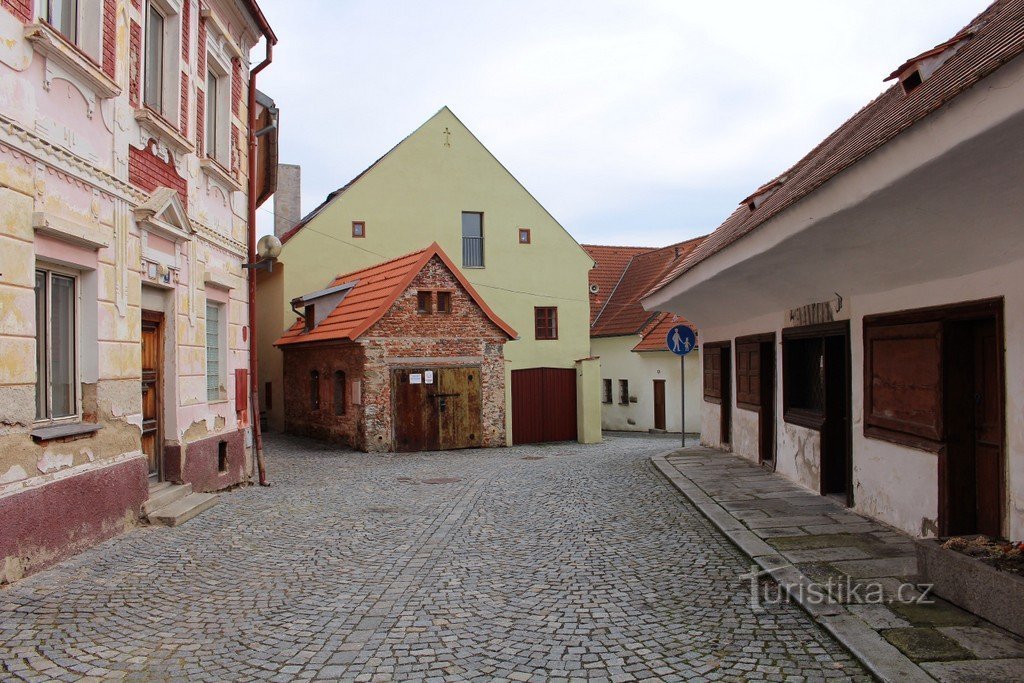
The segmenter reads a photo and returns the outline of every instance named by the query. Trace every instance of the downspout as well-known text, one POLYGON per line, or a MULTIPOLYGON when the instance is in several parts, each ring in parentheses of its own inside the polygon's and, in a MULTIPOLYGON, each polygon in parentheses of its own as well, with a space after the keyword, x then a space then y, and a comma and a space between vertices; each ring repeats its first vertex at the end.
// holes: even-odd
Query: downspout
MULTIPOLYGON (((256 263, 256 152, 257 148, 256 115, 256 77, 264 69, 271 64, 274 41, 271 36, 265 34, 266 46, 266 55, 263 61, 250 71, 248 89, 248 222, 247 251, 248 263, 256 263)), ((270 486, 266 474, 259 413, 258 380, 256 289, 256 268, 248 268, 248 307, 251 422, 253 430, 253 445, 258 472, 259 486, 270 486)), ((265 134, 269 130, 260 130, 259 134, 265 134)))

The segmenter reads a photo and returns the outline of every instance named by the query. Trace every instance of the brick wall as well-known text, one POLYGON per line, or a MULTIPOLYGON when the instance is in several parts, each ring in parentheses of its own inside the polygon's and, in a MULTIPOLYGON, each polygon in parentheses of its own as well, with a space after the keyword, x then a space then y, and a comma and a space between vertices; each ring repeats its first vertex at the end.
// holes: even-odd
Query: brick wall
POLYGON ((138 22, 132 21, 130 25, 129 62, 129 96, 130 104, 134 107, 139 106, 140 90, 141 46, 141 27, 138 22))
POLYGON ((205 94, 203 90, 197 87, 196 90, 197 116, 196 125, 196 138, 195 143, 197 156, 201 158, 205 155, 205 94))
POLYGON ((103 30, 102 69, 104 73, 112 79, 116 79, 116 12, 117 4, 116 0, 103 0, 103 30))
POLYGON ((188 138, 189 100, 189 75, 185 72, 181 72, 180 77, 180 115, 179 128, 182 136, 188 138))
POLYGON ((0 6, 9 11, 24 23, 32 21, 34 0, 0 0, 0 6))
POLYGON ((129 145, 129 182, 147 192, 151 192, 161 185, 177 190, 183 206, 187 209, 187 184, 185 179, 178 175, 173 163, 165 161, 155 154, 156 141, 150 140, 146 149, 141 150, 129 145))
POLYGON ((185 0, 182 7, 181 18, 182 35, 181 36, 181 58, 187 64, 190 60, 191 10, 191 0, 185 0))
POLYGON ((473 365, 480 365, 483 412, 483 447, 503 446, 505 442, 505 376, 503 345, 507 338, 485 315, 438 258, 433 258, 390 310, 355 343, 327 343, 306 349, 285 349, 285 431, 344 443, 370 452, 385 452, 393 449, 393 429, 390 375, 393 367, 403 367, 402 358, 430 358, 416 363, 424 368, 473 365), (347 416, 345 421, 334 422, 325 413, 332 409, 327 386, 337 369, 345 371, 349 381, 362 379, 362 404, 357 415, 347 416), (417 291, 437 289, 452 292, 452 314, 421 314, 417 312, 417 291), (310 413, 309 371, 313 369, 320 371, 321 411, 310 413), (466 357, 483 360, 467 362, 466 357))
POLYGON ((242 67, 240 59, 236 57, 232 59, 232 111, 235 116, 239 115, 240 111, 240 106, 242 95, 242 67))

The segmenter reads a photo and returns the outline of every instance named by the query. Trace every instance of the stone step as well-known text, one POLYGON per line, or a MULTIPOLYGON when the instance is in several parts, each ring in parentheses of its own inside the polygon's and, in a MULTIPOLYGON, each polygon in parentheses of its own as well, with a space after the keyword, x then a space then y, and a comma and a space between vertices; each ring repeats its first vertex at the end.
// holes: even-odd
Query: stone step
POLYGON ((143 505, 143 513, 148 516, 153 512, 184 498, 192 493, 192 488, 191 484, 175 485, 168 482, 162 482, 149 489, 149 498, 143 505))
POLYGON ((207 493, 190 493, 190 494, 148 515, 150 523, 173 527, 181 524, 195 517, 204 511, 214 506, 217 502, 218 498, 217 494, 207 493))

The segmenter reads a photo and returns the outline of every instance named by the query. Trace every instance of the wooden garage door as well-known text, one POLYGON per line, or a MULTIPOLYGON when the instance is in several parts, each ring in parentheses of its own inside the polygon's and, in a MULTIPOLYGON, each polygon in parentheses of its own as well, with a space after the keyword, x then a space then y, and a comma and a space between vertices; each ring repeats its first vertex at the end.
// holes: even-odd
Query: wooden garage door
POLYGON ((514 444, 577 440, 576 374, 575 369, 541 368, 512 370, 512 427, 514 444))
POLYGON ((480 447, 482 439, 482 405, 479 368, 429 368, 393 370, 392 378, 395 442, 395 451, 412 452, 480 447))

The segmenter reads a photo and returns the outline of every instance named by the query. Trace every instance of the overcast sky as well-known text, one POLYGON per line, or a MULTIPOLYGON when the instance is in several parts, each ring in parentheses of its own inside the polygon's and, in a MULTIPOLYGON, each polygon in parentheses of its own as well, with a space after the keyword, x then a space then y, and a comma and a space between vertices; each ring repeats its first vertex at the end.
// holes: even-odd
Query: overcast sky
MULTIPOLYGON (((260 4, 279 37, 273 65, 259 77, 259 88, 273 97, 281 109, 281 162, 303 165, 303 212, 309 211, 446 104, 580 242, 660 246, 714 230, 753 189, 783 171, 885 87, 882 80, 903 61, 952 36, 990 3, 986 0, 798 0, 707 2, 676 0, 497 1, 261 0, 260 4)), ((263 233, 272 230, 272 202, 258 216, 263 233)))

